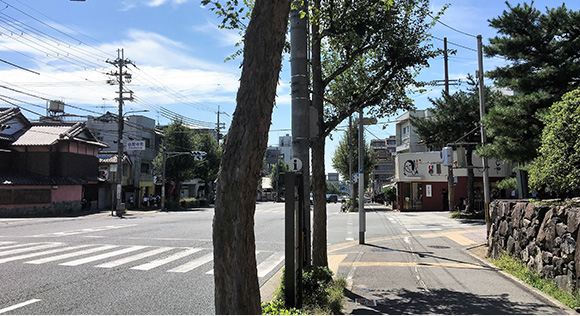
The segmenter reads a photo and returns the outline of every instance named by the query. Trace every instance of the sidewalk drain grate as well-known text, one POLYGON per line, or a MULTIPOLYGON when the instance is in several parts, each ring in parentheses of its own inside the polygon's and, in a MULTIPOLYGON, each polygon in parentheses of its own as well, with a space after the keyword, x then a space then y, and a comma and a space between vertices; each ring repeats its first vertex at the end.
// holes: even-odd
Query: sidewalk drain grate
POLYGON ((448 246, 435 245, 432 245, 428 246, 428 247, 436 249, 448 249, 452 248, 448 246))
POLYGON ((389 248, 385 249, 372 249, 371 252, 392 252, 397 250, 392 249, 388 249, 389 248))
POLYGON ((376 300, 362 299, 358 299, 358 297, 355 301, 356 305, 371 306, 377 306, 376 300))

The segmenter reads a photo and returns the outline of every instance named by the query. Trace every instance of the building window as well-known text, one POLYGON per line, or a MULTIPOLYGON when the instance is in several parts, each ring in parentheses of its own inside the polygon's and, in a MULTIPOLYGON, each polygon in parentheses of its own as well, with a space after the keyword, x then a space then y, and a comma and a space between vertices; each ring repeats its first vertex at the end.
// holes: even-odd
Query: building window
POLYGON ((148 163, 141 163, 141 173, 149 173, 150 167, 148 163))
POLYGON ((409 134, 409 130, 410 130, 409 126, 404 126, 403 129, 403 135, 409 134))
POLYGON ((145 141, 145 147, 147 148, 151 148, 151 143, 150 139, 146 138, 142 139, 145 141))

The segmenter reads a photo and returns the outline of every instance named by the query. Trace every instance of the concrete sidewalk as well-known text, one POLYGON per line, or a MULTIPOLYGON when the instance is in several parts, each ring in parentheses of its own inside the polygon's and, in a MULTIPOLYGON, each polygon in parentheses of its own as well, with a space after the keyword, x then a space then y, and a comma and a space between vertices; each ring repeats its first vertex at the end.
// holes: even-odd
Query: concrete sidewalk
POLYGON ((347 314, 546 314, 576 314, 573 310, 500 270, 486 259, 486 226, 480 228, 441 232, 394 236, 370 239, 363 245, 359 245, 357 241, 329 247, 329 264, 335 275, 346 278, 348 284, 343 312, 347 314), (416 244, 420 242, 430 245, 424 248, 416 244), (409 238, 416 240, 410 243, 409 238))

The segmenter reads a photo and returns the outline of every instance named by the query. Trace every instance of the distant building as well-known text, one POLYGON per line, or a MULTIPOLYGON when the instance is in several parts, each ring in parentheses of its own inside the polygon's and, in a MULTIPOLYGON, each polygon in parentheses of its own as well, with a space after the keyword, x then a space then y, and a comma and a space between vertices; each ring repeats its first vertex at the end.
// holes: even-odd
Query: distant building
MULTIPOLYGON (((155 129, 155 120, 141 115, 131 115, 124 118, 123 142, 124 146, 122 190, 122 202, 129 206, 129 200, 133 196, 135 206, 139 206, 144 196, 155 195, 155 184, 153 180, 153 171, 152 161, 158 155, 159 141, 155 129), (144 148, 137 150, 133 150, 127 145, 131 142, 139 142, 144 143, 144 148)), ((117 163, 118 115, 108 112, 100 117, 89 117, 87 125, 99 140, 109 145, 108 149, 100 151, 99 156, 101 163, 99 170, 108 174, 105 180, 109 185, 105 185, 100 188, 99 208, 111 207, 113 191, 111 184, 117 183, 118 176, 116 171, 117 163)))
POLYGON ((370 145, 377 158, 377 162, 371 173, 371 189, 373 195, 379 194, 384 186, 390 184, 393 180, 395 176, 395 166, 396 144, 396 136, 391 136, 386 139, 376 139, 372 140, 370 145))
POLYGON ((415 132, 415 128, 411 125, 410 118, 412 116, 416 117, 427 118, 431 116, 428 110, 419 110, 411 112, 407 112, 397 118, 396 129, 396 153, 425 152, 429 150, 425 144, 420 143, 420 140, 418 136, 415 132))
MULTIPOLYGON (((396 135, 395 178, 397 193, 397 208, 402 211, 409 210, 442 210, 448 207, 447 197, 448 183, 448 167, 443 165, 442 153, 438 151, 430 151, 426 145, 421 143, 419 138, 410 122, 410 116, 430 118, 430 114, 427 109, 403 114, 397 118, 396 135)), ((460 164, 453 167, 454 185, 454 205, 458 205, 463 200, 467 198, 467 168, 460 164)), ((497 191, 497 182, 509 176, 512 169, 511 165, 490 158, 488 162, 490 183, 490 191, 497 191)), ((483 209, 483 200, 482 159, 473 154, 475 197, 475 209, 483 209)), ((453 161, 465 161, 465 150, 460 149, 453 152, 453 161)))
POLYGON ((99 150, 108 146, 97 140, 83 122, 70 123, 56 122, 31 122, 23 116, 17 107, 0 109, 0 188, 0 216, 16 216, 24 214, 57 214, 80 210, 82 207, 88 208, 97 201, 99 184, 98 171, 99 160, 96 156, 99 150))
POLYGON ((281 155, 283 155, 282 160, 283 158, 284 162, 289 163, 292 158, 293 158, 292 145, 292 138, 293 137, 288 134, 284 135, 286 136, 280 136, 279 139, 279 147, 281 155))

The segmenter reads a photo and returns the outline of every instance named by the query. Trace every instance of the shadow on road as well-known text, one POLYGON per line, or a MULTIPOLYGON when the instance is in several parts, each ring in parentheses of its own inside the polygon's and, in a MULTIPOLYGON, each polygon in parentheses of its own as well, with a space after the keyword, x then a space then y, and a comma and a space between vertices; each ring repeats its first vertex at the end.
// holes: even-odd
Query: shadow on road
MULTIPOLYGON (((369 294, 376 298, 376 306, 368 306, 356 305, 350 314, 366 315, 381 314, 395 314, 406 315, 415 314, 419 315, 434 314, 440 314, 444 315, 457 314, 498 315, 505 314, 542 314, 546 312, 546 308, 552 309, 553 306, 544 304, 534 303, 527 303, 525 304, 509 301, 509 294, 503 293, 495 295, 476 295, 471 293, 452 291, 445 289, 438 289, 426 291, 419 289, 412 291, 405 289, 399 289, 391 291, 373 290, 369 294)), ((364 301, 365 298, 345 289, 345 296, 353 301, 357 299, 364 301)))
POLYGON ((424 252, 412 251, 401 249, 397 249, 381 246, 366 243, 366 246, 372 247, 378 249, 375 251, 381 251, 381 250, 398 252, 418 255, 421 258, 432 258, 445 261, 462 264, 467 264, 480 266, 481 268, 476 269, 498 270, 497 269, 487 265, 483 264, 470 262, 468 261, 458 260, 446 257, 439 256, 434 254, 434 252, 424 252))

